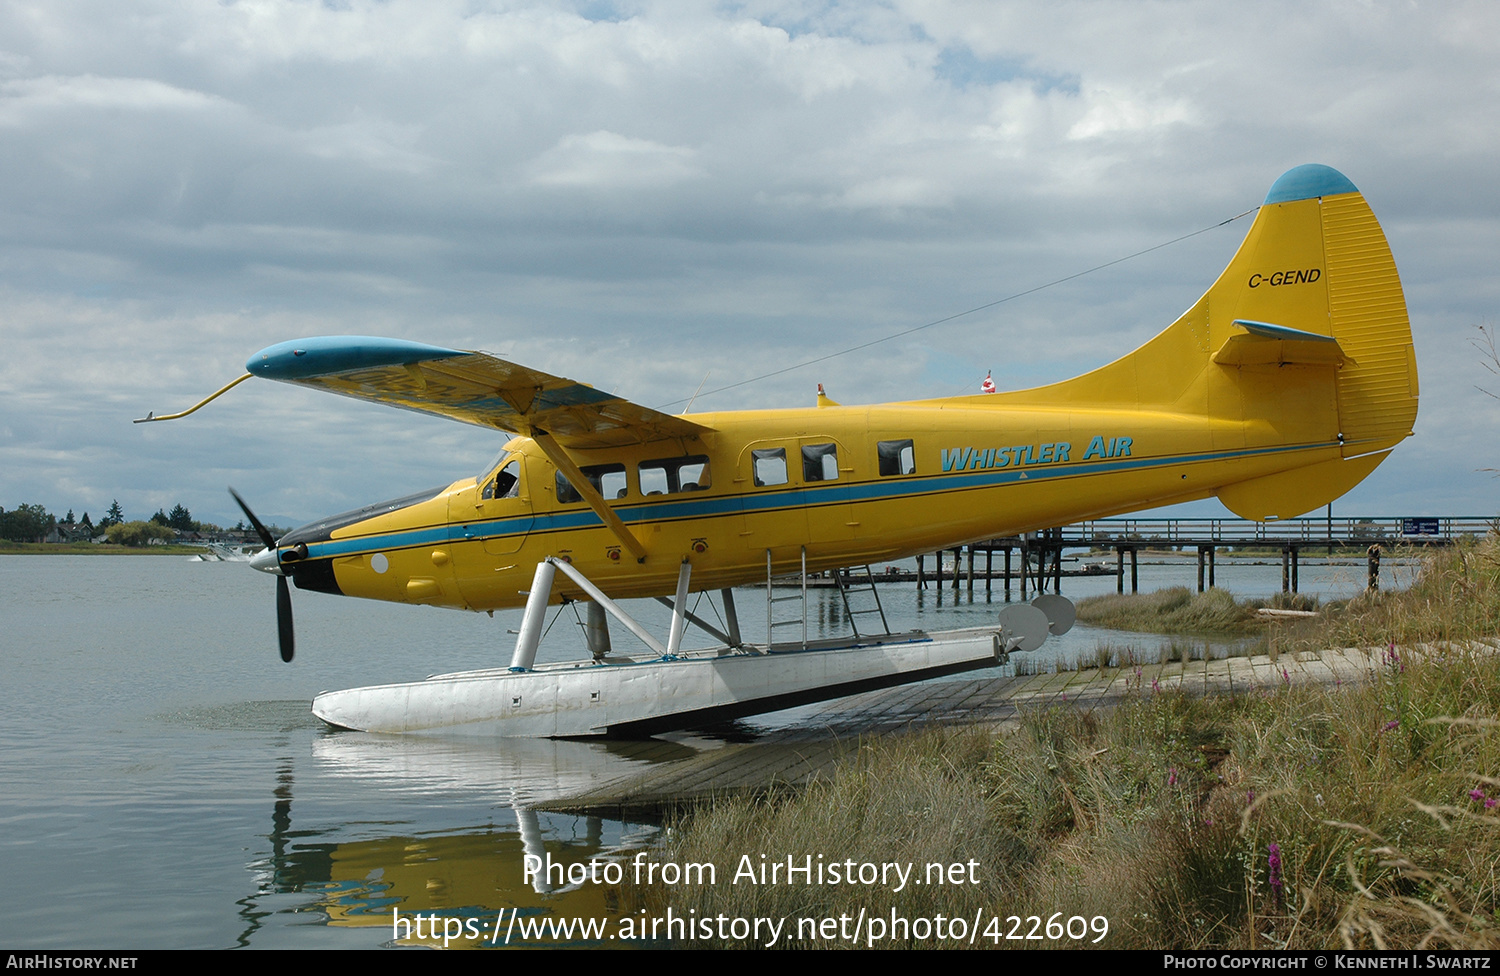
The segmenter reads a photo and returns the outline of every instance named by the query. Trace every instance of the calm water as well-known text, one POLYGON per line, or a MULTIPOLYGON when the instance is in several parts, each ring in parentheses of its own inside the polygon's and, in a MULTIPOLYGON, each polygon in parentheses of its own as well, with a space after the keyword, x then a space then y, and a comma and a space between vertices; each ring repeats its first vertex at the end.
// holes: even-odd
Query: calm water
MULTIPOLYGON (((273 581, 241 564, 196 562, 184 557, 0 557, 0 620, 6 679, 0 689, 0 856, 6 882, 0 897, 0 944, 40 948, 369 947, 391 944, 390 912, 444 911, 492 920, 500 911, 600 916, 614 909, 600 885, 540 894, 521 882, 524 849, 572 862, 652 844, 653 827, 531 811, 531 806, 635 767, 717 744, 695 736, 651 747, 566 742, 413 740, 326 731, 307 711, 319 691, 507 662, 520 612, 485 615, 369 603, 294 590, 299 654, 289 667, 275 656, 273 581)), ((990 623, 1003 600, 998 588, 987 603, 981 581, 975 594, 917 595, 911 584, 882 588, 892 628, 946 629, 990 623)), ((1280 587, 1280 567, 1220 562, 1218 582, 1240 595, 1268 595, 1280 587)), ((1348 595, 1362 585, 1363 565, 1304 566, 1301 588, 1327 596, 1348 595)), ((1078 627, 1051 651, 1091 658, 1096 642, 1154 650, 1162 639, 1078 627)), ((542 644, 542 661, 585 657, 571 610, 564 610, 542 644)), ((1195 583, 1192 557, 1175 566, 1141 566, 1141 590, 1195 583)), ((754 590, 739 592, 741 622, 751 640, 764 634, 764 605, 754 590)), ((1115 589, 1112 577, 1064 580, 1064 593, 1074 598, 1115 589)), ((632 606, 652 628, 663 632, 668 611, 652 602, 632 606)), ((816 617, 841 627, 835 608, 825 604, 816 617)), ((1410 571, 1387 565, 1387 586, 1410 571)), ((785 714, 759 720, 760 727, 793 720, 785 714)))

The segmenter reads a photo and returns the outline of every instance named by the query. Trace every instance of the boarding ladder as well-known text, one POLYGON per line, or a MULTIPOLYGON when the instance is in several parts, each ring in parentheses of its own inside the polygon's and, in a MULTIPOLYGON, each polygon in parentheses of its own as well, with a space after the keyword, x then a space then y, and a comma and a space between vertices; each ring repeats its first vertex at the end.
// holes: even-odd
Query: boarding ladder
POLYGON ((873 634, 861 634, 856 617, 860 615, 878 614, 880 624, 879 635, 889 635, 890 631, 870 568, 866 566, 835 570, 834 575, 844 604, 846 615, 857 639, 873 634), (857 601, 866 601, 874 604, 856 609, 851 602, 851 598, 857 601))
POLYGON ((800 573, 774 576, 771 549, 766 550, 767 575, 766 586, 767 626, 767 643, 768 651, 776 645, 775 634, 778 627, 800 626, 800 647, 805 650, 808 644, 806 546, 800 548, 800 573), (800 600, 800 615, 785 619, 777 619, 777 605, 800 600), (775 596, 776 583, 795 587, 795 592, 785 596, 775 596))
MULTIPOLYGON (((777 642, 775 636, 778 628, 800 628, 800 637, 781 643, 808 649, 808 586, 806 549, 801 547, 799 572, 774 575, 771 552, 767 550, 766 604, 767 608, 767 645, 773 648, 777 642), (785 608, 777 609, 782 604, 795 604, 789 615, 785 608), (787 595, 777 595, 778 590, 787 595)), ((846 616, 856 641, 890 635, 887 620, 869 566, 833 571, 833 578, 839 590, 846 616), (877 614, 880 622, 880 633, 867 632, 862 634, 857 621, 859 615, 877 614)))

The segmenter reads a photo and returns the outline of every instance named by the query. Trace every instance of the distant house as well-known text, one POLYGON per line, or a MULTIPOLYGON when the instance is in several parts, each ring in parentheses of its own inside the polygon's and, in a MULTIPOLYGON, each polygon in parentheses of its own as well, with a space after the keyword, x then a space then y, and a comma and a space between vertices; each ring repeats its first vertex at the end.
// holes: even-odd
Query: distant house
POLYGON ((78 523, 56 523, 47 533, 43 539, 44 543, 63 544, 91 541, 94 529, 90 526, 85 526, 78 523))

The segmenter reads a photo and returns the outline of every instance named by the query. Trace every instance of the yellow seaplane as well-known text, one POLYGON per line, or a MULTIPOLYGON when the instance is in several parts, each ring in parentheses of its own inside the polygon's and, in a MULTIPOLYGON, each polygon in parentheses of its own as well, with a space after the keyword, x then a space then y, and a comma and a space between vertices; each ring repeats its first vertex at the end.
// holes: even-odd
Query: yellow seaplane
MULTIPOLYGON (((293 653, 287 578, 300 588, 381 600, 485 611, 528 605, 510 667, 384 688, 397 714, 374 720, 360 711, 380 688, 334 693, 355 698, 314 706, 331 724, 399 731, 468 726, 524 736, 649 732, 709 716, 736 714, 899 680, 883 672, 870 677, 847 655, 922 644, 926 635, 811 657, 805 639, 786 653, 741 641, 730 603, 723 631, 689 618, 685 596, 799 574, 877 563, 977 541, 1215 495, 1242 518, 1294 517, 1337 498, 1367 476, 1412 429, 1419 394, 1415 354, 1400 280, 1384 234, 1362 195, 1344 175, 1326 166, 1304 164, 1276 179, 1235 257, 1214 284, 1175 322, 1136 351, 1075 379, 1027 390, 875 405, 840 405, 819 392, 816 407, 670 415, 575 382, 477 352, 372 337, 320 337, 281 343, 254 354, 237 383, 256 376, 441 416, 514 435, 480 476, 316 521, 274 540, 251 514, 267 545, 253 565, 277 575, 283 658, 293 653), (630 597, 672 597, 673 627, 665 646, 617 613, 654 651, 650 662, 610 658, 605 614, 630 597), (533 656, 547 602, 588 601, 593 662, 537 668, 533 656), (741 690, 693 699, 680 638, 686 622, 698 623, 723 641, 698 671, 741 690), (651 673, 645 709, 619 711, 625 690, 651 673), (775 684, 794 658, 809 674, 801 691, 775 684), (743 674, 768 675, 758 706, 745 704, 743 674), (434 680, 431 704, 411 705, 434 680)), ((1007 639, 1001 630, 976 640, 990 660, 1035 638, 1007 639)), ((952 662, 926 661, 913 676, 958 669, 952 662)))

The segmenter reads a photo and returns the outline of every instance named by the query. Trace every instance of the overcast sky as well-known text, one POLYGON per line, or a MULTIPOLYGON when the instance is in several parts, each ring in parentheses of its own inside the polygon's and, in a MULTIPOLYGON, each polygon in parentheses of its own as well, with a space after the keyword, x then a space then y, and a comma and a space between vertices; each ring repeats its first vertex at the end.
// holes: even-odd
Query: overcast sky
MULTIPOLYGON (((316 334, 379 334, 492 352, 659 406, 954 314, 1203 229, 1256 206, 1279 173, 1306 161, 1336 166, 1364 192, 1387 232, 1403 278, 1423 382, 1416 436, 1335 508, 1335 514, 1497 514, 1500 405, 1475 387, 1500 388, 1471 346, 1476 326, 1500 324, 1498 165, 1500 158, 1500 6, 1493 3, 631 3, 0 0, 0 506, 33 502, 98 518, 115 498, 132 519, 181 502, 199 518, 233 524, 232 483, 270 520, 299 521, 477 473, 502 440, 479 429, 255 380, 183 422, 132 427, 131 418, 182 409, 241 373, 249 354, 278 341, 316 334)), ((1189 307, 1218 274, 1249 226, 1248 217, 1077 280, 818 365, 699 398, 694 410, 812 404, 817 382, 846 404, 975 392, 990 368, 1002 390, 1068 377, 1128 352, 1189 307)))

